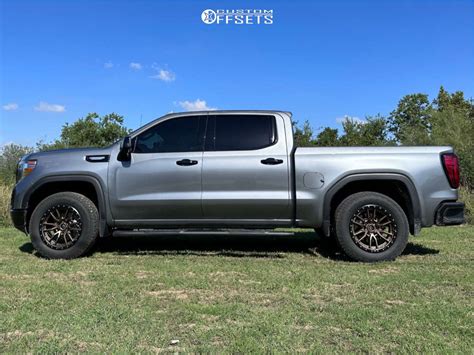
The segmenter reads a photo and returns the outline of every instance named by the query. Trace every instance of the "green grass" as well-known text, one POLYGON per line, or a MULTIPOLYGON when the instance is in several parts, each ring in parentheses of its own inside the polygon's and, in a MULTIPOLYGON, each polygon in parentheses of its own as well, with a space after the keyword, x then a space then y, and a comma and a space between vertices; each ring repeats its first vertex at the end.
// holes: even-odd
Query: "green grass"
POLYGON ((36 256, 27 237, 12 229, 0 229, 0 352, 161 352, 267 352, 322 351, 341 352, 451 352, 472 353, 474 349, 473 297, 474 293, 474 227, 463 226, 452 228, 434 228, 424 231, 420 237, 412 238, 404 254, 394 262, 367 264, 348 262, 325 241, 311 232, 301 231, 290 237, 221 237, 180 236, 153 238, 122 238, 102 240, 93 256, 70 261, 47 261, 36 256), (180 342, 170 346, 175 339, 180 342))

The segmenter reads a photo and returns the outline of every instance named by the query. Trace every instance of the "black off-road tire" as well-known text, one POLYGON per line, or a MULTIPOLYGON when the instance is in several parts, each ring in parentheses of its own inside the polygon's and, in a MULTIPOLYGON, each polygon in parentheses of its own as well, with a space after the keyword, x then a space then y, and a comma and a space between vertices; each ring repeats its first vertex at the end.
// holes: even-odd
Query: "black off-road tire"
POLYGON ((44 257, 50 259, 73 259, 84 255, 92 248, 95 243, 98 236, 99 226, 99 214, 97 208, 93 202, 83 195, 73 192, 60 192, 47 197, 38 204, 32 213, 29 224, 29 232, 34 248, 44 257), (69 206, 74 209, 80 215, 81 228, 79 236, 73 245, 63 249, 58 249, 48 246, 47 242, 42 238, 41 227, 41 223, 43 215, 56 206, 69 206))
MULTIPOLYGON (((383 194, 372 192, 360 192, 351 195, 341 202, 337 208, 335 214, 336 239, 339 245, 345 254, 350 258, 357 261, 368 262, 373 262, 393 260, 403 252, 407 244, 409 235, 409 226, 407 218, 403 210, 394 200, 383 194), (396 231, 396 237, 388 244, 386 248, 376 252, 365 250, 355 242, 359 237, 352 237, 351 220, 355 220, 354 215, 364 208, 371 208, 365 206, 379 206, 381 211, 385 211, 392 222, 396 231)), ((369 227, 367 223, 366 230, 369 227)))

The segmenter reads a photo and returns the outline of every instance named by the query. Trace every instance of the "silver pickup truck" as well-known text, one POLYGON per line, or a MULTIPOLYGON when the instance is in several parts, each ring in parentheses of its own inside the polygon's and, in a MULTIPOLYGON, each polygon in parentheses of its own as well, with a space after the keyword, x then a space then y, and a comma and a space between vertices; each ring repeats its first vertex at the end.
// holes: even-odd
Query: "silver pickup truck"
POLYGON ((290 113, 279 111, 211 111, 168 114, 148 124, 107 148, 68 149, 27 155, 19 162, 17 180, 11 201, 11 217, 16 227, 30 235, 34 246, 46 258, 76 258, 87 252, 99 236, 157 234, 165 230, 201 230, 211 233, 215 230, 257 230, 284 227, 314 228, 324 235, 335 238, 342 249, 352 259, 369 262, 394 259, 404 251, 410 233, 416 235, 423 226, 461 224, 464 220, 464 204, 457 202, 459 181, 458 159, 451 147, 393 147, 297 148, 294 144, 290 113))

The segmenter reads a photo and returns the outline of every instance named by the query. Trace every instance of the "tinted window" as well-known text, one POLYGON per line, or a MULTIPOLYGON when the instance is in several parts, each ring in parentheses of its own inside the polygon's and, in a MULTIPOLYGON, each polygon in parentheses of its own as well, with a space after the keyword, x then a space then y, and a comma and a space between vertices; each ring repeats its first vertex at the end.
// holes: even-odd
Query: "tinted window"
POLYGON ((181 152, 198 151, 202 150, 202 146, 200 134, 200 125, 205 124, 205 118, 200 116, 190 116, 171 119, 158 124, 137 136, 135 143, 134 153, 148 153, 171 152, 181 152))
POLYGON ((259 115, 215 115, 213 120, 215 123, 215 151, 238 150, 253 150, 263 148, 271 145, 276 142, 275 118, 273 116, 259 115))

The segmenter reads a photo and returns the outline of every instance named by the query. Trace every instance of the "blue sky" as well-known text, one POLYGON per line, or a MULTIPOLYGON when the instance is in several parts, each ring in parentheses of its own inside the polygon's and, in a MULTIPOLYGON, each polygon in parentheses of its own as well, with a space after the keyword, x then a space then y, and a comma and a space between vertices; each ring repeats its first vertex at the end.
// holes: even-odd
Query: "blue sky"
POLYGON ((0 66, 0 144, 11 142, 32 145, 40 139, 50 141, 58 136, 62 125, 92 112, 102 114, 116 112, 125 116, 127 127, 135 128, 170 111, 181 111, 198 106, 225 109, 279 109, 293 111, 295 119, 301 122, 307 119, 316 127, 326 126, 339 127, 337 119, 346 115, 362 118, 366 115, 388 114, 404 94, 419 92, 435 95, 442 84, 448 91, 463 90, 468 98, 474 95, 474 1, 468 1, 201 1, 106 1, 66 0, 46 1, 0 0, 0 66), (208 9, 274 9, 273 25, 206 25, 201 20, 201 11, 208 9))

